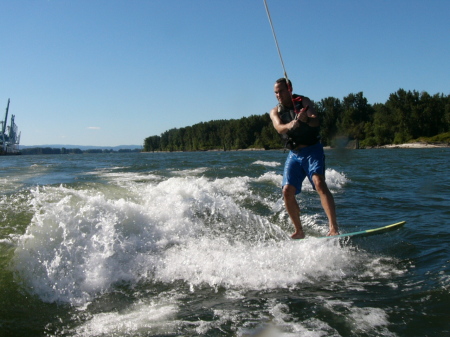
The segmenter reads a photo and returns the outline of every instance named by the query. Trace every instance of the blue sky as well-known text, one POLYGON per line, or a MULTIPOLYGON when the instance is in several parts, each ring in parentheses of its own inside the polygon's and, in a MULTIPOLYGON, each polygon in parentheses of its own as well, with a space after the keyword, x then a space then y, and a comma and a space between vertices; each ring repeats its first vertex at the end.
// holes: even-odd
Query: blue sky
MULTIPOLYGON (((10 109, 22 134, 21 145, 58 144, 108 146, 142 144, 145 138, 172 129, 212 120, 234 119, 266 113, 277 103, 273 94, 273 83, 283 72, 262 0, 0 0, 0 107, 2 120, 9 97, 11 101, 10 109)), ((450 95, 450 0, 347 0, 337 1, 267 0, 288 76, 293 82, 295 91, 317 101, 330 96, 341 99, 351 93, 363 92, 369 103, 384 103, 398 88, 450 95)))

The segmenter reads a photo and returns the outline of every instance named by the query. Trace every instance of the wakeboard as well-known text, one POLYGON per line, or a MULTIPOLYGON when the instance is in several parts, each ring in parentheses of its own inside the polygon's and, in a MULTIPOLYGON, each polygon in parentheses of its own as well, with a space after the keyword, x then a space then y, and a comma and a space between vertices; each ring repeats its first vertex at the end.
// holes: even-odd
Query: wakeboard
POLYGON ((347 233, 341 234, 335 236, 331 236, 319 237, 320 238, 329 238, 327 239, 334 238, 356 237, 363 237, 375 235, 382 234, 387 232, 396 230, 402 227, 406 222, 407 221, 404 221, 400 222, 385 226, 372 229, 369 229, 361 231, 347 233))

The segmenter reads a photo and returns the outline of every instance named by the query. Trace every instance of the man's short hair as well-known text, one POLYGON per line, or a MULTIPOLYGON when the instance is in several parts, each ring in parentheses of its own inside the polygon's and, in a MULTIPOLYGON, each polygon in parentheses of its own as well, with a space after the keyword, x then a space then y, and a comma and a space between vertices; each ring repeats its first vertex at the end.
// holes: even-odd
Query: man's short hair
POLYGON ((288 78, 287 80, 284 76, 283 78, 278 78, 280 79, 276 80, 276 83, 284 83, 289 90, 289 87, 292 91, 292 83, 288 78))

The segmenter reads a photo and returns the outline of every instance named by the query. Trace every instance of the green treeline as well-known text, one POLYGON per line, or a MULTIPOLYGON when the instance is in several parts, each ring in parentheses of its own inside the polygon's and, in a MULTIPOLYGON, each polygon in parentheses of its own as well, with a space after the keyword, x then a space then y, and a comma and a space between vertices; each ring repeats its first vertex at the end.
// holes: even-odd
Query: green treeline
MULTIPOLYGON (((391 94, 385 103, 369 104, 362 91, 356 94, 350 94, 341 100, 332 96, 313 103, 321 121, 321 133, 322 143, 326 146, 336 146, 337 139, 352 140, 358 140, 360 147, 370 147, 391 144, 398 144, 422 137, 432 137, 450 131, 450 96, 441 94, 430 95, 426 92, 408 91, 400 89, 395 93, 391 94)), ((219 120, 204 122, 187 127, 173 129, 166 131, 159 136, 152 136, 144 139, 144 151, 200 151, 217 149, 230 150, 253 148, 276 149, 283 146, 280 137, 274 129, 268 113, 261 115, 254 115, 236 120, 219 120)))

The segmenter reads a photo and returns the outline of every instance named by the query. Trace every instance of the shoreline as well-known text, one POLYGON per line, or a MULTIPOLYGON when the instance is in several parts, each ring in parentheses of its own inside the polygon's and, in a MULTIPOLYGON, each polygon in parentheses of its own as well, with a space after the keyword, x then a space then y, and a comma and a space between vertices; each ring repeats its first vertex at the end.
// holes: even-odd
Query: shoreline
POLYGON ((416 149, 421 148, 441 148, 450 147, 450 143, 433 143, 415 142, 411 142, 413 143, 395 144, 386 145, 374 147, 371 148, 412 148, 416 149))

